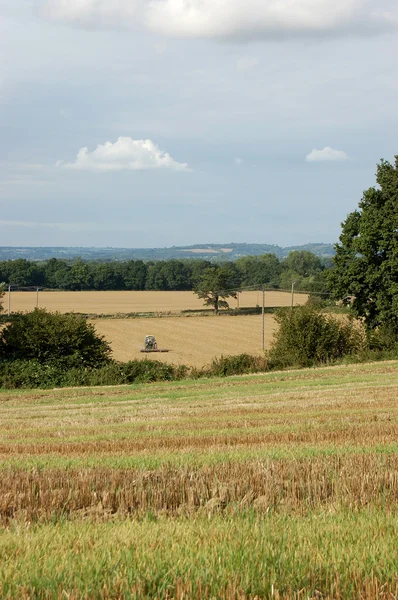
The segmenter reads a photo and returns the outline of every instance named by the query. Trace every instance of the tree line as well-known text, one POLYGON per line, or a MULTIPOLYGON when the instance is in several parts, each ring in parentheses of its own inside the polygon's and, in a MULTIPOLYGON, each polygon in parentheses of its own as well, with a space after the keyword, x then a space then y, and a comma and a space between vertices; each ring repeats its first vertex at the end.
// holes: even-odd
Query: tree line
POLYGON ((232 287, 240 288, 267 286, 278 289, 289 289, 294 280, 296 289, 317 292, 325 292, 325 277, 328 264, 310 251, 292 251, 287 258, 280 260, 276 255, 271 253, 258 256, 246 256, 238 259, 234 262, 218 264, 203 259, 155 261, 132 260, 123 262, 105 262, 76 260, 70 261, 55 258, 41 262, 19 259, 0 262, 0 282, 17 287, 37 287, 73 291, 96 290, 136 290, 180 291, 195 290, 206 275, 217 270, 224 281, 233 281, 232 287))

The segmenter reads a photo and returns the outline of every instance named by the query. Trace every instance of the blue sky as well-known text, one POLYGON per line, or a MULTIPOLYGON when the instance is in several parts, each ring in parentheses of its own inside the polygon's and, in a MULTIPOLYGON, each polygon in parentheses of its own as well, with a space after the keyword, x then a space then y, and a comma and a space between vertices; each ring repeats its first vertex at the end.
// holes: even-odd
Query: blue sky
POLYGON ((107 0, 0 0, 0 219, 1 245, 169 246, 211 242, 259 242, 283 245, 337 241, 342 219, 356 207, 364 189, 374 184, 376 164, 381 157, 391 161, 398 152, 398 74, 398 7, 393 0, 107 0))

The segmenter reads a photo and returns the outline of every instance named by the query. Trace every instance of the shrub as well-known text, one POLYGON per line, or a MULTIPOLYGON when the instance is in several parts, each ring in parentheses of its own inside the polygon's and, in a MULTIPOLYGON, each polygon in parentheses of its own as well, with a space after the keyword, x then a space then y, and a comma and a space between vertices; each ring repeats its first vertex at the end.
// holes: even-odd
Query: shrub
POLYGON ((189 369, 184 365, 175 366, 145 359, 122 363, 113 361, 98 368, 76 367, 66 369, 62 363, 53 362, 41 363, 36 360, 26 360, 2 361, 0 368, 0 386, 7 389, 28 388, 47 388, 77 386, 119 385, 181 379, 187 375, 189 369))
POLYGON ((213 359, 211 365, 203 371, 203 375, 210 376, 226 376, 267 371, 268 369, 268 365, 267 360, 263 357, 246 354, 227 356, 213 359))
POLYGON ((317 309, 321 309, 326 307, 327 305, 327 301, 322 297, 318 295, 312 294, 311 293, 308 298, 306 305, 312 308, 317 309))
POLYGON ((109 362, 111 350, 109 345, 102 337, 97 335, 94 326, 88 323, 82 316, 71 314, 50 313, 43 309, 37 309, 28 313, 20 313, 0 332, 0 359, 9 361, 20 360, 33 360, 39 363, 56 363, 66 369, 74 367, 97 367, 109 362))
POLYGON ((321 363, 326 363, 351 354, 359 352, 366 347, 366 337, 363 329, 359 324, 349 320, 342 322, 309 306, 303 306, 292 309, 282 309, 277 312, 275 317, 280 326, 274 336, 274 340, 268 355, 270 368, 276 369, 296 366, 300 367, 311 366, 321 363))
POLYGON ((390 350, 388 351, 398 350, 398 338, 397 333, 394 328, 384 325, 382 325, 376 329, 370 330, 368 336, 369 349, 373 350, 377 350, 381 351, 390 350))

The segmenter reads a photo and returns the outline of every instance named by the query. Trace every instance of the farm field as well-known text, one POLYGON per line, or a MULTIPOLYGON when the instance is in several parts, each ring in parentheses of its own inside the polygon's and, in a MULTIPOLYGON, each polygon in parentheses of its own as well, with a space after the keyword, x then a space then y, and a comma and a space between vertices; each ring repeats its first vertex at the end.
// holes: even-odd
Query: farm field
POLYGON ((398 371, 398 361, 215 379, 120 387, 0 392, 0 598, 70 599, 117 598, 186 600, 218 598, 227 600, 312 598, 382 600, 395 598, 398 593, 398 371))
MULTIPOLYGON (((90 291, 86 292, 46 291, 39 291, 38 298, 38 306, 52 311, 67 312, 74 312, 88 314, 125 314, 139 312, 157 312, 161 313, 178 312, 185 310, 196 310, 205 308, 202 301, 193 292, 129 291, 90 291)), ((23 292, 13 291, 10 298, 11 312, 26 311, 34 310, 37 303, 37 292, 23 292)), ((289 292, 265 292, 265 306, 290 306, 291 296, 289 292)), ((239 293, 239 307, 251 307, 262 304, 262 293, 255 291, 248 291, 239 293)), ((294 304, 305 304, 308 295, 295 293, 294 298, 294 304)), ((8 309, 8 292, 3 299, 4 310, 8 309)), ((230 308, 236 308, 238 304, 236 300, 231 299, 230 308)))
MULTIPOLYGON (((121 361, 148 358, 176 364, 186 364, 190 366, 202 367, 210 362, 215 357, 244 353, 262 355, 262 315, 238 316, 232 316, 225 315, 216 317, 207 316, 126 319, 97 319, 92 321, 98 333, 104 336, 111 344, 114 359, 121 361), (155 335, 158 342, 159 348, 171 349, 168 353, 141 354, 139 349, 143 346, 145 335, 155 335)), ((265 348, 269 347, 276 327, 273 315, 264 314, 265 348)))

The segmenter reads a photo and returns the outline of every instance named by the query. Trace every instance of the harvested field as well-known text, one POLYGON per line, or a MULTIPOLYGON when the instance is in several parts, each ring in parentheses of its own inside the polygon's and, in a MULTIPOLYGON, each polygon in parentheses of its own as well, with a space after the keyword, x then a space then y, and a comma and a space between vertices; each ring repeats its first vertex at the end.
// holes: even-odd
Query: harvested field
POLYGON ((304 598, 390 600, 398 595, 398 403, 398 362, 391 362, 306 370, 218 379, 106 388, 0 392, 0 598, 50 598, 117 598, 185 600, 203 599, 248 600, 304 598))
MULTIPOLYGON (((102 292, 92 291, 86 292, 40 291, 38 297, 40 307, 53 311, 66 312, 74 312, 88 314, 114 314, 145 313, 150 312, 161 313, 180 312, 186 310, 198 310, 204 308, 203 302, 192 292, 122 291, 106 291, 102 292)), ((11 293, 11 312, 26 311, 33 310, 37 302, 36 292, 20 292, 16 291, 11 293)), ((284 306, 290 306, 291 298, 290 292, 265 292, 265 307, 284 306)), ((239 293, 239 307, 252 307, 262 304, 262 293, 250 291, 239 293)), ((304 294, 295 293, 294 298, 295 304, 304 304, 308 297, 304 294)), ((231 308, 236 308, 238 302, 232 299, 230 303, 231 308)), ((9 298, 5 297, 3 307, 7 308, 9 298)))
MULTIPOLYGON (((95 319, 93 323, 98 333, 104 336, 111 344, 113 351, 113 357, 117 360, 124 361, 146 357, 170 363, 201 367, 211 362, 212 358, 216 357, 244 353, 262 355, 262 315, 240 316, 226 316, 221 315, 217 317, 179 317, 157 318, 123 319, 95 319), (160 348, 171 349, 168 353, 141 354, 140 349, 143 345, 144 339, 147 334, 155 335, 160 348)), ((273 316, 265 313, 264 317, 265 327, 265 348, 269 347, 276 326, 273 316)))

